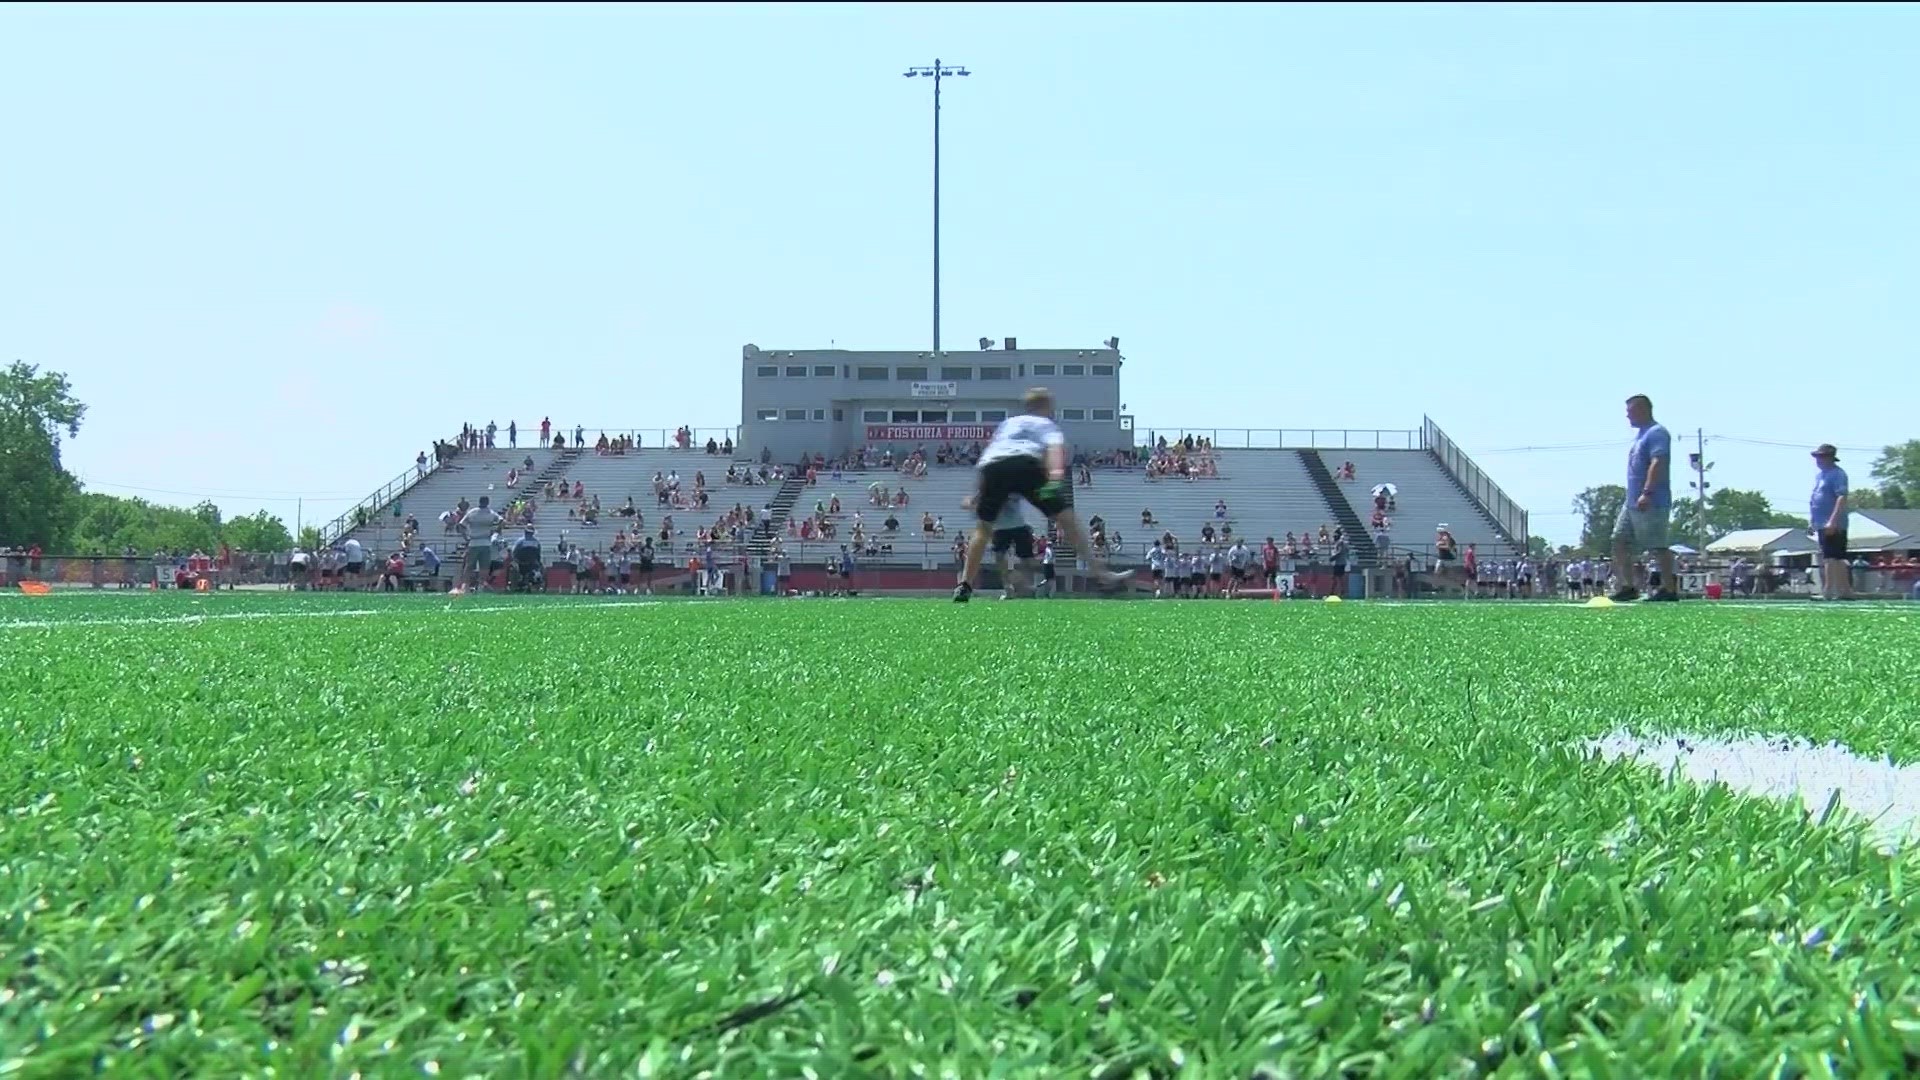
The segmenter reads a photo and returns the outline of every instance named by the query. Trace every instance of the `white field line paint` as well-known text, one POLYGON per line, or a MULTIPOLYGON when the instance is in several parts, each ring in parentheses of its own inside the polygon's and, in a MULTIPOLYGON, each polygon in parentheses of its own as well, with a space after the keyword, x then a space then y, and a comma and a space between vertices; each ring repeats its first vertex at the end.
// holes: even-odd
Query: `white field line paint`
POLYGON ((1702 785, 1721 782, 1739 793, 1781 800, 1797 798, 1810 816, 1817 818, 1837 793, 1841 807, 1868 823, 1870 835, 1888 849, 1919 838, 1914 825, 1920 817, 1920 765, 1898 766, 1889 759, 1875 760, 1861 757, 1838 743, 1819 746, 1797 738, 1747 736, 1730 740, 1690 736, 1644 738, 1618 732, 1585 744, 1589 753, 1612 760, 1626 758, 1702 785))
MULTIPOLYGON (((411 615, 431 617, 447 614, 472 614, 540 610, 532 605, 465 606, 455 602, 443 608, 406 607, 338 609, 311 611, 256 611, 117 618, 0 621, 0 631, 19 629, 54 629, 75 627, 161 625, 183 625, 214 621, 313 618, 354 618, 387 615, 411 615)), ((663 606, 665 602, 657 600, 637 600, 624 602, 581 603, 568 605, 573 609, 632 608, 639 607, 663 606)))

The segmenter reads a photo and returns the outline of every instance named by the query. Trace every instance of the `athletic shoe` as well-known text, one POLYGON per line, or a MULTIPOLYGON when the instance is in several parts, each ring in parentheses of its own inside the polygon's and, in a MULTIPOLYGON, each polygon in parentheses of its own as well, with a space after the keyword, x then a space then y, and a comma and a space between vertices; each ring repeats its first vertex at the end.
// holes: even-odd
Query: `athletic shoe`
POLYGON ((1662 589, 1655 592, 1644 598, 1648 602, 1677 602, 1681 599, 1676 592, 1662 589))
POLYGON ((971 585, 963 582, 957 585, 953 593, 953 602, 960 603, 965 603, 969 601, 974 591, 971 585))
POLYGON ((1633 586, 1625 586, 1618 589, 1611 594, 1609 599, 1616 603, 1632 602, 1641 598, 1640 590, 1633 586))

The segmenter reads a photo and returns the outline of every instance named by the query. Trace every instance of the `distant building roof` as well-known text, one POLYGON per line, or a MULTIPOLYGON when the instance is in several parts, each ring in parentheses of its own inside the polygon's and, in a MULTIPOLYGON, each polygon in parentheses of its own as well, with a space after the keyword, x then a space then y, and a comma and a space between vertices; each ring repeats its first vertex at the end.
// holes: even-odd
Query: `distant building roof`
POLYGON ((1897 537, 1920 533, 1920 509, 1873 509, 1852 511, 1849 516, 1849 532, 1853 537, 1872 536, 1897 537))
POLYGON ((1792 528, 1763 528, 1738 530, 1709 543, 1706 548, 1707 553, 1745 553, 1814 550, 1813 544, 1804 530, 1792 528))

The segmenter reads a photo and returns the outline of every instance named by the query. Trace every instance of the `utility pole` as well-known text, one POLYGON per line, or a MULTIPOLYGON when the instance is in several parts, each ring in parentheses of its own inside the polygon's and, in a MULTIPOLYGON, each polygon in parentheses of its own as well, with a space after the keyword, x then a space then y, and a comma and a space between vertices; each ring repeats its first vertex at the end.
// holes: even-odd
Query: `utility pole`
POLYGON ((937 359, 940 351, 940 228, 940 83, 943 78, 956 76, 965 77, 971 74, 964 66, 945 65, 937 58, 931 66, 913 66, 902 73, 906 77, 929 77, 933 79, 934 91, 933 188, 933 351, 937 359))
POLYGON ((1703 429, 1696 429, 1697 451, 1689 455, 1696 477, 1691 485, 1695 491, 1696 527, 1702 543, 1702 552, 1710 537, 1707 512, 1707 503, 1709 496, 1709 485, 1705 475, 1714 466, 1705 460, 1704 437, 1703 429))

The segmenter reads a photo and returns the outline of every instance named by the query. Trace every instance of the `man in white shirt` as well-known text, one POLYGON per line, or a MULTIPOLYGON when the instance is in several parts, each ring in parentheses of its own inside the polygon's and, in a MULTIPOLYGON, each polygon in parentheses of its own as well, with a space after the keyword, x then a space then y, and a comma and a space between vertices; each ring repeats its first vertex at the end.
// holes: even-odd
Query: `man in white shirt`
POLYGON ((465 593, 471 580, 474 587, 485 591, 490 576, 493 551, 492 535, 505 520, 490 508, 490 496, 482 495, 477 506, 469 510, 459 523, 459 531, 467 541, 466 554, 461 578, 452 591, 456 595, 465 593))
POLYGON ((1157 599, 1162 596, 1168 559, 1168 554, 1160 541, 1156 540, 1147 557, 1148 564, 1154 584, 1154 594, 1157 599))
POLYGON ((351 589, 359 588, 360 579, 365 570, 365 559, 364 548, 357 539, 349 536, 340 547, 344 562, 345 587, 351 589))
POLYGON ((1075 552, 1087 561, 1094 581, 1107 590, 1122 588, 1126 577, 1109 571, 1104 558, 1094 549, 1074 511, 1071 484, 1067 473, 1068 457, 1064 434, 1053 420, 1054 402, 1051 392, 1036 387, 1025 394, 1022 414, 1008 418, 998 426, 976 465, 977 488, 974 500, 976 519, 953 600, 966 603, 972 595, 982 559, 990 543, 996 522, 1012 497, 1020 497, 1057 523, 1075 552))
POLYGON ((1232 547, 1228 549, 1227 558, 1231 575, 1228 585, 1228 596, 1237 596, 1245 588, 1252 561, 1253 553, 1246 545, 1243 538, 1236 538, 1232 547))

